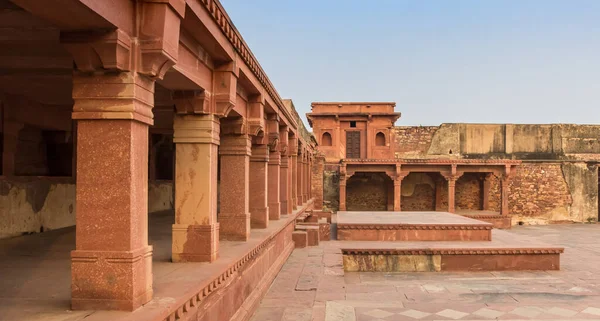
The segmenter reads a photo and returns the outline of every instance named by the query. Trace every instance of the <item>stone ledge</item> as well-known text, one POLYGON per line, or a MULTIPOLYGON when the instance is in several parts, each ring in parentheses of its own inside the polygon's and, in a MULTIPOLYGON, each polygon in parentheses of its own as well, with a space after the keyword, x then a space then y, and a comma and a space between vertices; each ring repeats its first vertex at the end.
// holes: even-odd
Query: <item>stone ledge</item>
POLYGON ((338 224, 338 229, 357 229, 380 230, 492 230, 493 226, 489 225, 485 226, 477 225, 445 225, 433 224, 429 225, 425 224, 421 225, 407 224, 377 224, 379 225, 372 224, 338 224))

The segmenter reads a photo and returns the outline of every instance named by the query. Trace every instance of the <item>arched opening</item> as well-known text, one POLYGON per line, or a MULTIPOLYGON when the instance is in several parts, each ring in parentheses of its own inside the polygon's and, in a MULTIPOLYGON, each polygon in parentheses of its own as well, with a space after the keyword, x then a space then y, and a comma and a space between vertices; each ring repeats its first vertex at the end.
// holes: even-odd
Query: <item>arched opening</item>
POLYGON ((322 136, 321 143, 322 146, 332 146, 332 138, 330 133, 326 132, 324 132, 322 136))
POLYGON ((402 180, 401 191, 401 211, 434 211, 438 208, 443 208, 443 205, 435 203, 441 201, 439 195, 436 201, 436 188, 444 185, 436 183, 443 181, 443 177, 436 173, 412 172, 402 180))
POLYGON ((347 211, 387 211, 389 208, 389 203, 390 196, 393 207, 393 181, 384 173, 366 173, 356 173, 347 181, 346 192, 346 205, 347 211))
POLYGON ((379 132, 376 134, 375 141, 376 146, 384 146, 386 145, 386 141, 385 134, 381 132, 379 132))

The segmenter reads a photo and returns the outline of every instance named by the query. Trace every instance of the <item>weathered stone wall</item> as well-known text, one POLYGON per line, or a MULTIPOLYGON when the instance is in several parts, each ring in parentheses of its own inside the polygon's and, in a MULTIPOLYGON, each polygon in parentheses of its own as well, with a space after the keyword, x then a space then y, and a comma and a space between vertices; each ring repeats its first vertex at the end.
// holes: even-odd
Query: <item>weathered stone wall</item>
POLYGON ((403 158, 417 158, 426 154, 430 146, 435 133, 437 132, 438 128, 437 126, 427 126, 429 127, 420 126, 416 127, 403 126, 399 127, 394 127, 395 139, 394 146, 394 150, 396 157, 403 158))
POLYGON ((347 181, 346 194, 346 206, 348 211, 386 211, 388 207, 388 189, 391 183, 391 179, 383 177, 386 174, 372 173, 356 173, 347 181))
POLYGON ((435 183, 429 174, 422 173, 412 173, 403 179, 401 187, 401 211, 435 211, 435 183))
POLYGON ((154 182, 149 182, 148 187, 149 194, 148 197, 148 209, 149 213, 150 213, 168 210, 172 210, 174 202, 173 198, 174 196, 173 185, 173 181, 152 181, 154 182))
POLYGON ((324 210, 328 209, 336 212, 339 208, 339 167, 334 165, 325 165, 325 168, 323 172, 323 206, 324 210))
POLYGON ((325 157, 322 155, 317 155, 314 159, 312 166, 311 179, 311 192, 314 199, 313 205, 315 210, 322 210, 323 208, 324 195, 323 194, 324 169, 325 165, 325 157))
MULTIPOLYGON (((75 186, 73 178, 41 177, 13 177, 13 178, 0 178, 0 239, 32 233, 37 233, 75 225, 76 212, 75 203, 75 186)), ((149 182, 149 202, 148 209, 150 213, 173 209, 173 199, 172 182, 168 181, 149 182)))
POLYGON ((0 179, 0 234, 0 238, 6 238, 31 233, 36 233, 75 225, 75 185, 71 179, 57 178, 24 178, 0 179))
MULTIPOLYGON (((478 210, 482 209, 482 183, 480 179, 481 174, 475 173, 466 173, 458 179, 456 183, 455 204, 457 210, 478 210)), ((446 203, 447 201, 447 183, 446 186, 445 191, 446 203)))

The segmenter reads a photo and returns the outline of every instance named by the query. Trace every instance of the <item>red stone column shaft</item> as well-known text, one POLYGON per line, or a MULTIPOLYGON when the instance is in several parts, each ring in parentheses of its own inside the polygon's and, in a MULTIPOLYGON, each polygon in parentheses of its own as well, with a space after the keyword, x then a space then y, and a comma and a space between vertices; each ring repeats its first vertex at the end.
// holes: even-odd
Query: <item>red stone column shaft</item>
POLYGON ((75 75, 73 79, 73 117, 78 123, 76 198, 77 217, 75 250, 71 252, 71 273, 72 309, 101 309, 133 310, 152 299, 152 247, 148 245, 148 127, 152 122, 152 110, 154 102, 154 81, 132 72, 101 75, 75 75))
POLYGON ((223 135, 221 138, 221 144, 219 149, 221 169, 220 170, 220 212, 218 217, 220 224, 220 240, 248 241, 250 233, 249 192, 249 173, 251 149, 251 139, 247 134, 242 135, 223 135))
POLYGON ((291 214, 292 203, 290 199, 290 185, 289 181, 290 173, 290 157, 286 155, 282 155, 281 159, 280 172, 280 194, 281 214, 285 215, 286 214, 291 214))
POLYGON ((401 211, 401 178, 395 178, 394 181, 394 211, 401 211))
POLYGON ((278 151, 272 151, 269 153, 268 174, 268 197, 269 219, 272 220, 279 220, 281 215, 282 203, 280 203, 280 198, 281 190, 280 192, 281 182, 280 168, 281 164, 281 153, 278 151))
POLYGON ((250 158, 250 164, 249 183, 250 189, 249 206, 251 218, 251 227, 260 229, 268 227, 269 216, 268 201, 268 172, 269 152, 268 145, 262 144, 264 145, 252 145, 252 154, 250 158))
POLYGON ((452 177, 448 179, 448 212, 453 213, 455 213, 455 196, 456 178, 452 177))
POLYGON ((304 172, 303 155, 299 154, 297 158, 297 205, 300 206, 304 203, 303 185, 304 179, 304 172))
POLYGON ((305 197, 307 202, 311 197, 310 196, 310 160, 307 156, 307 159, 305 165, 305 173, 304 171, 305 177, 305 187, 304 185, 305 191, 305 197))
POLYGON ((288 155, 288 161, 287 182, 287 190, 288 200, 287 205, 288 213, 290 213, 291 214, 296 207, 295 203, 293 201, 293 176, 292 159, 291 155, 288 155))
POLYGON ((291 182, 292 200, 293 208, 295 209, 300 205, 298 202, 298 157, 297 152, 293 151, 292 150, 291 159, 292 164, 291 173, 291 182))
POLYGON ((500 182, 501 180, 501 209, 500 214, 503 215, 509 215, 508 193, 508 177, 504 176, 502 176, 500 182))
POLYGON ((212 262, 218 258, 219 235, 219 224, 217 220, 217 173, 219 137, 220 130, 219 119, 213 115, 189 114, 191 115, 175 115, 174 122, 174 142, 176 147, 175 186, 175 223, 172 227, 172 262, 212 262))
POLYGON ((341 176, 340 174, 339 185, 339 211, 346 211, 346 178, 344 174, 342 174, 341 176))

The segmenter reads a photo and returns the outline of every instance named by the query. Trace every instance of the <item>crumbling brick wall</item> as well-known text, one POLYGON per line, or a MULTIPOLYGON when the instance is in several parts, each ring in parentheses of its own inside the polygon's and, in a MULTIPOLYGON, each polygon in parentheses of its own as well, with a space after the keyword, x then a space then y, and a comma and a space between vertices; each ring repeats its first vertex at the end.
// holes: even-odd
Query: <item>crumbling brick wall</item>
POLYGON ((476 173, 466 173, 458 179, 456 183, 455 206, 457 210, 480 210, 482 207, 482 185, 480 177, 482 176, 482 174, 476 173))
POLYGON ((413 127, 405 126, 394 127, 395 135, 395 151, 396 157, 403 158, 414 158, 426 155, 431 144, 431 142, 438 128, 437 126, 417 126, 413 127))
POLYGON ((390 179, 385 177, 385 174, 373 173, 357 173, 350 178, 347 182, 346 193, 346 206, 348 211, 386 211, 388 202, 388 189, 390 185, 390 179))

